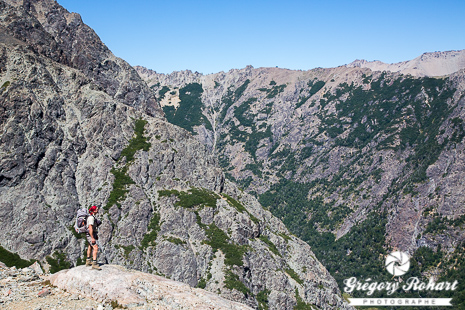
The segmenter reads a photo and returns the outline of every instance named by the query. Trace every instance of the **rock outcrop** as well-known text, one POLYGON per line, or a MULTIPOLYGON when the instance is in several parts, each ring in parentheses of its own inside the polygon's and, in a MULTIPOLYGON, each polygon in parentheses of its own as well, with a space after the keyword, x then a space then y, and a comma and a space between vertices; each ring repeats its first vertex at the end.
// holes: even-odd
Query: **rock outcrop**
POLYGON ((144 306, 144 308, 163 309, 239 309, 245 310, 252 308, 220 297, 216 294, 197 288, 193 288, 186 284, 167 279, 162 277, 133 270, 129 270, 117 265, 103 265, 101 272, 83 266, 61 271, 48 277, 51 284, 69 293, 84 296, 108 304, 117 302, 120 306, 131 308, 144 306))

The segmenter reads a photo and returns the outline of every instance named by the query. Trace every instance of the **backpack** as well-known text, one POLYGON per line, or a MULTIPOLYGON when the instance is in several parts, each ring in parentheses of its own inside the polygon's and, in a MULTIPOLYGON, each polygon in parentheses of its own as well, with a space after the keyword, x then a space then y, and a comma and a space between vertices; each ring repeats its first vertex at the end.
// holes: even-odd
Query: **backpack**
POLYGON ((77 212, 76 221, 74 227, 75 231, 79 234, 84 233, 89 233, 88 228, 86 224, 87 219, 90 214, 89 214, 87 209, 85 208, 81 209, 80 208, 77 212))

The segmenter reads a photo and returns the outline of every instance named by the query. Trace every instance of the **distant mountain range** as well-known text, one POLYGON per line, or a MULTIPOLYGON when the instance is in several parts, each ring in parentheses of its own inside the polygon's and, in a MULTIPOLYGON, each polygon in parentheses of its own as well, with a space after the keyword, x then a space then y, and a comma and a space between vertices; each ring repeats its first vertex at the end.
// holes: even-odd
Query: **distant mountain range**
MULTIPOLYGON (((345 66, 300 71, 275 68, 247 68, 207 75, 185 71, 163 74, 141 67, 135 69, 153 91, 170 122, 191 131, 217 158, 227 178, 238 184, 247 192, 258 197, 262 205, 282 220, 292 232, 310 244, 316 256, 329 270, 342 288, 343 280, 351 276, 389 280, 384 268, 384 256, 394 248, 409 253, 417 268, 409 275, 426 276, 436 273, 452 279, 465 270, 465 182, 465 146, 465 80, 464 51, 427 53, 413 60, 391 65, 375 62, 358 61, 345 66)), ((454 295, 460 301, 462 291, 454 295)))
POLYGON ((376 61, 356 60, 345 67, 353 67, 368 68, 374 71, 386 71, 397 72, 403 74, 409 74, 420 77, 423 76, 428 76, 432 77, 437 76, 446 76, 465 68, 465 50, 458 51, 451 51, 439 52, 425 53, 415 59, 392 64, 387 64, 380 61, 376 61))

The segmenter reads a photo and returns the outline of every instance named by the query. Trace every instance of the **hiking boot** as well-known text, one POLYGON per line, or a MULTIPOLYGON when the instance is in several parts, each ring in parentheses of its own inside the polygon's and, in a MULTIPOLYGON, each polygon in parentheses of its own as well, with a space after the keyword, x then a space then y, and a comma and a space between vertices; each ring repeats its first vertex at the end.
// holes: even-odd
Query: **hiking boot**
POLYGON ((85 266, 88 267, 92 266, 92 260, 90 259, 86 259, 86 261, 85 266))
POLYGON ((92 269, 101 270, 101 268, 97 262, 95 261, 93 261, 92 264, 92 269))

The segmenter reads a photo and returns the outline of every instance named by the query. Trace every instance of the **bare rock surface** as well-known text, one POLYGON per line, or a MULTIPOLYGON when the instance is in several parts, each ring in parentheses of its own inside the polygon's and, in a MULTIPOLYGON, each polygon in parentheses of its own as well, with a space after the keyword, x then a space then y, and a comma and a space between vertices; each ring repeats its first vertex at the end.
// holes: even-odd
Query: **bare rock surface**
POLYGON ((168 279, 155 275, 149 274, 134 270, 129 270, 123 267, 116 265, 102 265, 100 271, 83 266, 61 271, 48 277, 52 285, 73 294, 80 294, 101 302, 107 302, 116 301, 121 305, 127 307, 133 307, 144 306, 148 308, 152 307, 158 309, 253 309, 245 305, 222 298, 216 294, 197 288, 193 288, 186 284, 168 279))
POLYGON ((114 308, 110 304, 101 303, 86 296, 81 294, 72 294, 57 287, 53 287, 43 274, 41 268, 37 263, 26 268, 7 267, 2 263, 0 263, 0 308, 7 310, 18 310, 65 309, 110 310, 114 308))

